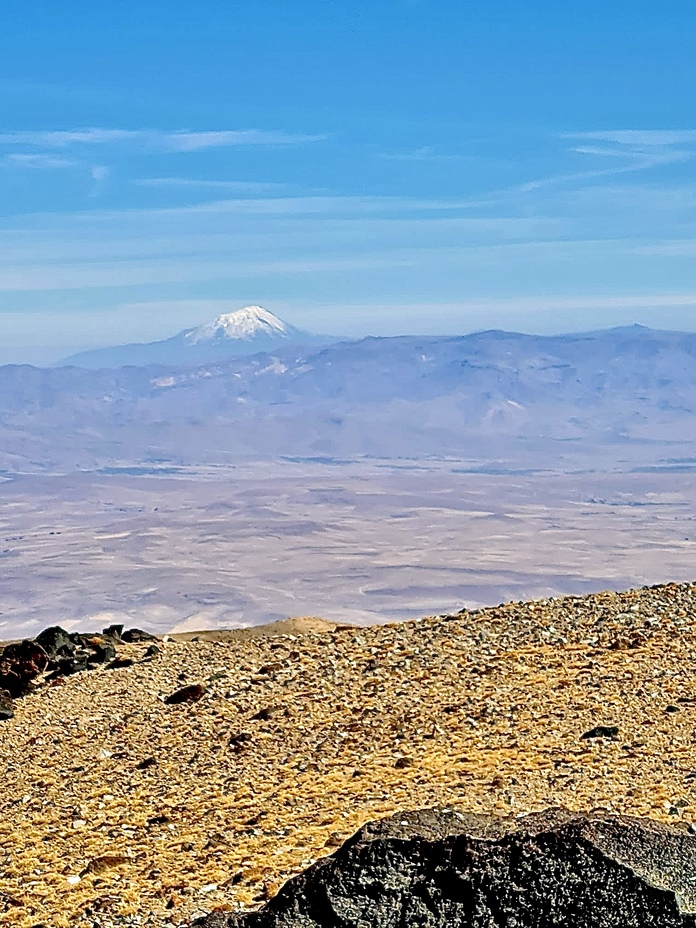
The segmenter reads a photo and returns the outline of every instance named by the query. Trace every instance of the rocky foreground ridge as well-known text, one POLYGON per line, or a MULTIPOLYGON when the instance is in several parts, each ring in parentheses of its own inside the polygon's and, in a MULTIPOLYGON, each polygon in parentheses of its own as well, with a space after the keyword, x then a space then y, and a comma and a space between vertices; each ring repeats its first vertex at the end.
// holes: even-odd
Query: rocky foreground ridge
POLYGON ((262 910, 242 915, 215 913, 198 922, 201 928, 345 928, 348 924, 374 928, 490 928, 554 926, 558 928, 692 928, 696 923, 696 836, 685 831, 627 817, 597 812, 585 816, 555 809, 517 819, 454 813, 450 810, 422 810, 367 824, 335 854, 316 863, 304 873, 288 882, 262 910))
MULTIPOLYGON (((119 669, 133 664, 133 658, 117 658, 117 647, 123 644, 157 641, 156 636, 138 629, 124 630, 124 625, 112 625, 99 633, 71 633, 58 626, 47 628, 35 638, 8 643, 0 651, 0 722, 14 717, 14 700, 28 695, 34 691, 36 682, 42 677, 45 684, 62 684, 66 677, 104 665, 109 669, 119 669)), ((145 660, 154 657, 160 650, 152 643, 145 654, 145 660)))
MULTIPOLYGON (((184 927, 203 917, 253 919, 287 882, 343 847, 322 874, 347 855, 377 852, 378 842, 361 852, 364 836, 412 819, 403 809, 450 809, 449 826, 464 821, 468 839, 441 833, 483 864, 490 878, 515 862, 489 842, 479 843, 470 816, 520 819, 517 832, 505 825, 499 841, 528 851, 533 885, 547 886, 537 873, 539 837, 524 838, 518 828, 532 828, 525 816, 553 807, 592 810, 641 818, 648 845, 667 833, 646 822, 666 822, 688 861, 692 843, 687 830, 696 820, 696 584, 672 584, 633 591, 521 603, 371 628, 323 627, 306 632, 289 623, 267 637, 140 640, 114 642, 115 658, 99 636, 69 637, 68 656, 57 654, 59 630, 52 630, 56 652, 28 682, 0 729, 0 925, 15 928, 184 927), (390 826, 371 826, 357 842, 348 840, 367 822, 395 815, 390 826)), ((645 925, 691 924, 687 894, 656 871, 629 865, 641 884, 676 896, 680 909, 654 909, 684 921, 644 920, 645 925)), ((4 682, 17 672, 18 649, 12 645, 0 654, 4 682)), ((622 869, 600 869, 591 885, 619 887, 622 869)), ((543 830, 545 846, 556 853, 568 822, 543 830)), ((573 846, 597 861, 584 842, 590 826, 577 826, 573 846)), ((402 886, 396 836, 389 852, 402 886)), ((533 924, 510 914, 505 926, 533 924)), ((622 838, 613 862, 624 867, 622 838)))

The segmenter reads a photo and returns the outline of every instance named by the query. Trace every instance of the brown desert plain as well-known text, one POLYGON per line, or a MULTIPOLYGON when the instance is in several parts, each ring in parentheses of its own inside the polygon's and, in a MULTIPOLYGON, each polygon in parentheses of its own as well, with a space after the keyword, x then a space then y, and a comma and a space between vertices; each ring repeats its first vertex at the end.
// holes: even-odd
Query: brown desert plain
POLYGON ((257 625, 294 616, 317 615, 334 622, 372 624, 503 602, 693 578, 696 559, 696 476, 691 465, 605 472, 485 471, 467 461, 371 462, 342 465, 278 462, 230 467, 151 469, 125 466, 107 474, 17 475, 0 485, 0 639, 28 636, 57 623, 73 629, 98 629, 117 621, 161 632, 257 625))

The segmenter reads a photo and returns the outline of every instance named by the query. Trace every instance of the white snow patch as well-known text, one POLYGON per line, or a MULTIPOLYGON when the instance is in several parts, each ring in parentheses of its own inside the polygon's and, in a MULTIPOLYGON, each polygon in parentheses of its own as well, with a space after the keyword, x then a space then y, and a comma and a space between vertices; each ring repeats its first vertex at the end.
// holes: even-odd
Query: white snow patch
POLYGON ((270 312, 259 306, 248 306, 233 312, 222 314, 213 321, 199 326, 185 333, 184 338, 190 344, 197 344, 208 341, 222 339, 230 339, 247 340, 259 336, 272 336, 278 338, 288 338, 292 332, 292 328, 270 312))

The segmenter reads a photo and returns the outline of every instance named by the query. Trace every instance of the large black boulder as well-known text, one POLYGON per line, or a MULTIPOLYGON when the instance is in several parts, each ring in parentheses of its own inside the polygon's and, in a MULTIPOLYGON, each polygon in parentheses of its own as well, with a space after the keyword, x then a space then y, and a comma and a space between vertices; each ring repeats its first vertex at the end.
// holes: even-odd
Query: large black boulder
POLYGON ((669 827, 653 822, 599 812, 583 815, 556 809, 515 820, 430 810, 401 814, 365 826, 333 855, 321 860, 285 885, 260 911, 241 914, 213 913, 198 922, 204 928, 462 928, 676 928, 696 927, 696 838, 683 827, 669 827))

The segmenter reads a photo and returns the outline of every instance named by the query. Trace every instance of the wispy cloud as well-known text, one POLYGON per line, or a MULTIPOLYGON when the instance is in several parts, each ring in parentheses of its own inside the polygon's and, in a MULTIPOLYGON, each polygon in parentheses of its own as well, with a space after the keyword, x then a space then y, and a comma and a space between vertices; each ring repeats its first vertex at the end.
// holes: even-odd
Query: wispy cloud
POLYGON ((615 173, 637 170, 644 170, 663 165, 691 160, 696 154, 693 148, 685 147, 696 144, 696 130, 616 130, 612 131, 594 131, 563 134, 563 139, 584 143, 570 148, 576 153, 604 157, 625 159, 627 163, 624 168, 615 169, 615 173))
POLYGON ((564 133, 562 137, 568 139, 607 142, 642 148, 649 146, 666 146, 692 143, 696 143, 696 130, 679 130, 646 129, 640 130, 587 131, 571 133, 564 133))
POLYGON ((587 167, 577 170, 563 171, 473 197, 467 202, 470 209, 511 206, 517 201, 526 199, 527 195, 553 189, 578 192, 583 189, 599 188, 597 182, 623 175, 646 172, 664 166, 689 161, 696 157, 696 130, 609 130, 564 133, 557 137, 563 142, 580 142, 566 148, 566 154, 585 155, 587 167))
POLYGON ((73 159, 44 154, 32 153, 13 153, 5 156, 0 163, 6 166, 27 169, 39 169, 43 170, 64 169, 74 168, 82 166, 80 162, 73 159))
POLYGON ((325 140, 327 136, 320 134, 296 134, 257 130, 231 130, 229 131, 179 131, 167 133, 156 133, 151 135, 151 142, 171 151, 188 152, 211 148, 246 146, 283 146, 319 142, 325 140))
POLYGON ((201 178, 169 177, 140 178, 132 182, 136 185, 151 188, 204 190, 223 191, 233 194, 244 194, 261 195, 265 193, 277 193, 288 189, 288 185, 278 183, 207 179, 201 178))
POLYGON ((29 145, 42 148, 64 148, 76 145, 98 145, 136 139, 142 137, 142 132, 135 130, 94 128, 87 128, 76 130, 34 131, 24 131, 0 133, 0 144, 11 145, 29 145))
POLYGON ((407 162, 461 161, 464 160, 470 160, 471 156, 451 153, 444 153, 438 150, 433 146, 427 145, 415 149, 392 152, 385 152, 379 153, 378 157, 383 160, 407 162))
POLYGON ((299 275, 409 267, 412 262, 410 258, 397 253, 379 256, 363 255, 348 257, 254 261, 209 260, 196 256, 188 260, 181 259, 161 260, 149 258, 138 261, 78 264, 62 266, 48 266, 36 265, 31 268, 0 268, 0 292, 28 292, 133 287, 151 285, 206 281, 226 281, 254 276, 281 275, 299 275))
POLYGON ((71 130, 23 131, 0 133, 0 145, 18 145, 52 149, 63 149, 78 146, 93 146, 127 142, 140 144, 160 151, 191 152, 213 148, 266 146, 270 147, 289 146, 324 141, 327 136, 320 134, 291 133, 253 129, 235 130, 196 131, 179 129, 170 131, 143 129, 135 130, 91 127, 71 130))
POLYGON ((676 240, 636 246, 635 252, 639 254, 654 256, 673 257, 689 257, 696 256, 696 239, 688 240, 676 240))
POLYGON ((89 195, 92 199, 100 195, 111 172, 108 166, 100 164, 89 164, 84 161, 64 157, 53 154, 35 153, 11 153, 0 159, 0 167, 10 168, 18 170, 46 171, 65 170, 73 170, 87 175, 91 179, 92 183, 89 195))

